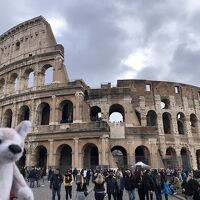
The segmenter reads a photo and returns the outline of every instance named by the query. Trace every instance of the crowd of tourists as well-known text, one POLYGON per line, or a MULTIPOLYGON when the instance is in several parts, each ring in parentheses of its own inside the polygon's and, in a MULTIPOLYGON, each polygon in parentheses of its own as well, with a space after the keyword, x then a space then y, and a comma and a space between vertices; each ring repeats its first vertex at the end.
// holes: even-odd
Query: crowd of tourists
POLYGON ((46 170, 34 167, 23 175, 27 177, 31 187, 39 187, 44 185, 44 176, 46 176, 50 184, 50 187, 52 191, 52 200, 61 199, 61 186, 64 185, 66 197, 66 200, 70 200, 74 199, 79 200, 85 200, 92 187, 94 191, 94 200, 103 200, 107 196, 108 200, 120 200, 125 199, 125 191, 128 195, 129 200, 136 200, 136 193, 138 193, 139 200, 168 200, 170 195, 174 195, 176 194, 184 196, 188 200, 200 200, 200 175, 199 171, 185 171, 170 169, 164 169, 160 170, 156 169, 147 169, 137 168, 133 170, 120 170, 122 169, 114 170, 91 170, 87 169, 77 170, 76 168, 72 170, 67 170, 64 175, 61 174, 59 169, 48 169, 47 173, 46 175, 46 170), (76 196, 72 197, 72 188, 75 187, 76 192, 76 196))

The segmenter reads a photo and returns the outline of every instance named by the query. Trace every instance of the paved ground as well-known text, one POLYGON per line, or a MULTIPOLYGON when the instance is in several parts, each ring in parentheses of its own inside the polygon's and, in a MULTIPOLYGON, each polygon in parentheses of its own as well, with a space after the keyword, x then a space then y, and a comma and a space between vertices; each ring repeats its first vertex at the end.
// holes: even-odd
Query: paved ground
MULTIPOLYGON (((51 191, 49 187, 49 184, 50 183, 46 182, 45 186, 37 188, 33 188, 34 196, 35 196, 35 200, 52 200, 52 198, 51 191)), ((87 200, 95 200, 94 197, 93 188, 93 184, 91 183, 89 187, 88 185, 88 191, 90 192, 86 199, 87 200)), ((61 200, 65 200, 65 193, 63 185, 62 184, 61 196, 61 200)), ((74 183, 73 190, 73 195, 72 199, 75 200, 76 198, 76 186, 74 183)), ((123 198, 124 200, 128 200, 128 196, 125 190, 123 198)), ((170 195, 169 200, 177 200, 177 198, 173 196, 171 196, 170 195)), ((136 200, 139 200, 139 198, 136 190, 136 200)), ((154 194, 154 199, 156 200, 155 196, 154 194)), ((107 197, 104 199, 107 200, 107 197)), ((162 199, 164 200, 164 198, 162 199)))

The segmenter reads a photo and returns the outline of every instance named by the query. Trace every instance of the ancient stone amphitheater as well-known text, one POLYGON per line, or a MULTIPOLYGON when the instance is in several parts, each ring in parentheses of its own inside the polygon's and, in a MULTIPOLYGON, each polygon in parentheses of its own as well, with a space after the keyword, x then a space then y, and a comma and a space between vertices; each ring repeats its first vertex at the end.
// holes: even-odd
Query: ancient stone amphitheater
POLYGON ((17 25, 0 36, 0 121, 2 127, 15 127, 21 120, 30 120, 33 126, 30 131, 23 157, 19 162, 19 166, 34 166, 46 167, 51 166, 55 167, 59 166, 62 170, 75 167, 80 168, 111 167, 130 167, 140 160, 154 168, 167 167, 177 167, 185 169, 192 168, 200 168, 200 126, 199 122, 200 116, 200 88, 185 84, 159 81, 137 80, 117 80, 117 87, 111 87, 110 83, 101 85, 99 89, 93 89, 86 85, 83 80, 70 81, 64 63, 64 49, 62 45, 57 44, 50 26, 44 18, 40 16, 17 25), (110 122, 110 116, 114 113, 119 113, 122 117, 119 122, 110 122), (47 77, 48 72, 53 77, 47 77))

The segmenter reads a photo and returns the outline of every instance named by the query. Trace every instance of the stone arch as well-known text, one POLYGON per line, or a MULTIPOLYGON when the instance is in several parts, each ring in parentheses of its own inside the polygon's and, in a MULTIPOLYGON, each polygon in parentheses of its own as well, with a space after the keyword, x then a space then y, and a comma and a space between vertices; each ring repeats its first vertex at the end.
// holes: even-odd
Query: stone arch
POLYGON ((186 123, 185 125, 186 121, 185 116, 182 112, 179 112, 177 115, 177 119, 178 133, 181 135, 185 135, 186 133, 186 123))
POLYGON ((170 113, 166 112, 165 111, 162 115, 163 127, 165 135, 166 134, 171 134, 173 129, 172 128, 172 118, 170 113))
POLYGON ((165 157, 163 160, 164 166, 167 168, 177 168, 179 164, 178 165, 178 160, 177 156, 176 151, 174 148, 170 147, 169 146, 166 150, 165 157))
POLYGON ((146 118, 147 122, 147 126, 157 126, 157 115, 155 111, 151 110, 149 111, 148 112, 146 118))
POLYGON ((98 107, 98 106, 94 106, 90 108, 90 117, 91 121, 97 121, 101 120, 101 108, 98 107))
POLYGON ((3 118, 3 127, 7 127, 11 128, 12 127, 12 123, 13 113, 11 109, 7 109, 4 113, 3 118))
POLYGON ((99 164, 99 152, 98 148, 95 144, 91 143, 86 143, 88 144, 85 144, 82 151, 83 153, 83 167, 86 168, 90 169, 91 168, 95 169, 99 164))
POLYGON ((193 134, 197 134, 198 132, 198 119, 196 115, 192 113, 191 115, 190 113, 190 121, 191 131, 193 134))
POLYGON ((40 145, 36 147, 35 152, 35 156, 36 166, 41 168, 46 169, 47 167, 47 148, 45 146, 41 145, 40 145))
POLYGON ((138 146, 135 150, 135 161, 136 163, 141 161, 142 162, 148 165, 151 165, 150 160, 150 154, 149 150, 146 146, 142 145, 138 146))
POLYGON ((182 165, 182 169, 186 170, 190 170, 191 168, 190 157, 190 153, 188 149, 187 151, 187 149, 183 147, 181 150, 180 155, 181 155, 182 165))
POLYGON ((61 102, 59 106, 59 113, 60 123, 73 123, 73 104, 72 102, 68 100, 65 100, 61 102))
POLYGON ((59 166, 61 173, 64 173, 68 170, 66 169, 71 169, 72 167, 72 149, 70 145, 66 144, 64 144, 60 145, 57 149, 56 154, 58 159, 57 162, 57 166, 59 166))
POLYGON ((17 41, 15 45, 15 50, 19 50, 20 48, 20 41, 17 41))
POLYGON ((6 79, 2 78, 0 80, 0 95, 6 94, 5 93, 5 80, 6 79))
POLYGON ((9 91, 12 92, 19 90, 18 89, 19 82, 18 78, 18 74, 16 73, 12 73, 10 77, 9 84, 9 91))
POLYGON ((42 73, 44 77, 43 76, 43 81, 44 85, 51 84, 53 81, 53 73, 54 69, 52 65, 48 64, 47 64, 43 66, 42 69, 42 73))
POLYGON ((119 104, 114 104, 110 106, 109 111, 109 121, 114 122, 118 121, 118 122, 120 121, 125 122, 125 111, 123 106, 119 104), (113 117, 113 121, 112 119, 113 117))
POLYGON ((34 86, 35 85, 34 80, 34 70, 31 68, 29 68, 25 70, 23 77, 23 88, 29 88, 34 86))
POLYGON ((118 146, 114 146, 111 148, 111 152, 115 162, 118 168, 122 168, 126 169, 128 167, 127 152, 125 148, 121 146, 117 145, 118 146))
POLYGON ((50 119, 50 105, 48 103, 44 102, 39 105, 37 110, 38 120, 39 125, 49 125, 50 119))
POLYGON ((170 100, 167 98, 162 98, 161 101, 161 109, 170 109, 170 100))
POLYGON ((197 149, 196 151, 196 155, 197 165, 197 169, 200 170, 200 149, 197 149))
POLYGON ((16 162, 18 163, 16 163, 18 167, 20 170, 26 166, 26 151, 24 148, 23 154, 19 161, 16 162))
POLYGON ((18 119, 18 123, 19 123, 24 120, 29 120, 30 116, 30 110, 28 106, 27 105, 23 105, 19 110, 18 119))

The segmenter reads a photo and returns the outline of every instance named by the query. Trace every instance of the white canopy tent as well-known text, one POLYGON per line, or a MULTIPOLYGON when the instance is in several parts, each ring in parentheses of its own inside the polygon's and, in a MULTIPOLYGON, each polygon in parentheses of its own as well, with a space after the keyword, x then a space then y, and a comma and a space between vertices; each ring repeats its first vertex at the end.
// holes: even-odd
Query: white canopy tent
POLYGON ((151 166, 144 164, 146 163, 141 162, 137 162, 134 166, 135 167, 139 167, 147 169, 151 168, 149 167, 151 166))

